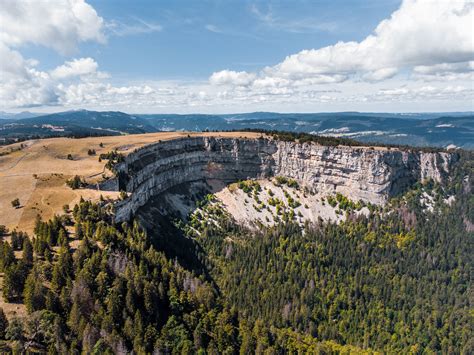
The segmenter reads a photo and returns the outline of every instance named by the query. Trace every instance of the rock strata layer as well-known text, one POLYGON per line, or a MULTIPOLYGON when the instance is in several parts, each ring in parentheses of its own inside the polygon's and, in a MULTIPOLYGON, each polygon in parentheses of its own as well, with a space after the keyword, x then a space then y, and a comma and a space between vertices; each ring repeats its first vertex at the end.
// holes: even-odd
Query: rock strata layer
POLYGON ((339 146, 324 146, 313 143, 305 143, 287 142, 264 138, 259 139, 210 137, 189 137, 174 140, 159 142, 143 147, 127 156, 124 162, 116 166, 117 174, 116 188, 130 192, 130 197, 116 204, 116 221, 123 221, 128 219, 152 197, 180 184, 206 179, 213 179, 228 183, 234 182, 240 179, 263 178, 274 176, 284 176, 295 179, 303 186, 322 193, 334 193, 339 192, 355 200, 362 200, 376 204, 383 204, 390 197, 401 193, 417 182, 430 178, 439 182, 446 178, 456 155, 445 152, 425 152, 414 150, 402 151, 397 149, 339 146))

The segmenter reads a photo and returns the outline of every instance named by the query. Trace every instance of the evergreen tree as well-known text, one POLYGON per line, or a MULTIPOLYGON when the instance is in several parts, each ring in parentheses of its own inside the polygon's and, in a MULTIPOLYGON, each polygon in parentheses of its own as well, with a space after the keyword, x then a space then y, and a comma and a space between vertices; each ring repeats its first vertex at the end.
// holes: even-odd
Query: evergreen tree
POLYGON ((0 271, 4 271, 15 261, 15 257, 14 252, 9 243, 8 242, 4 242, 0 240, 0 271))
POLYGON ((46 293, 47 289, 44 287, 35 270, 32 270, 28 276, 25 283, 24 292, 23 290, 24 303, 29 313, 40 310, 44 309, 46 306, 46 293))
POLYGON ((23 242, 26 236, 23 232, 19 232, 15 230, 13 230, 11 234, 11 245, 14 250, 21 250, 23 245, 23 242))
POLYGON ((23 262, 27 265, 32 265, 33 263, 33 247, 31 242, 29 238, 27 237, 25 237, 23 243, 23 251, 22 256, 23 262))
POLYGON ((6 331, 8 327, 8 320, 3 310, 4 309, 0 307, 0 339, 5 339, 6 333, 6 331))
POLYGON ((3 297, 9 302, 17 300, 20 298, 23 292, 25 280, 26 280, 28 269, 23 262, 18 262, 18 263, 10 265, 6 270, 4 274, 3 286, 2 289, 3 293, 3 297))
POLYGON ((5 334, 6 339, 8 339, 14 341, 22 342, 24 338, 23 330, 23 322, 21 319, 17 318, 12 318, 14 319, 10 320, 9 324, 6 330, 6 336, 5 334))
POLYGON ((69 245, 61 247, 58 260, 53 269, 51 285, 53 289, 58 290, 65 286, 70 279, 73 271, 73 263, 69 248, 69 245))

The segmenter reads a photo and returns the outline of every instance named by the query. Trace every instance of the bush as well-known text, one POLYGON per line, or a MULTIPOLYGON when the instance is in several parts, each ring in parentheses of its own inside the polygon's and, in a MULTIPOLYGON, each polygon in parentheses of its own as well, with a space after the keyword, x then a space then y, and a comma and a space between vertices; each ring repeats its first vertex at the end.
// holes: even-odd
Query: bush
POLYGON ((277 176, 276 178, 275 176, 276 183, 274 184, 278 186, 281 185, 286 185, 291 188, 298 188, 299 186, 298 182, 294 179, 289 178, 282 176, 277 176))
POLYGON ((287 183, 288 179, 286 177, 282 176, 277 176, 275 179, 277 183, 277 185, 283 185, 287 183))
POLYGON ((331 207, 335 208, 337 204, 337 200, 332 196, 327 196, 327 201, 331 207))
POLYGON ((116 150, 100 154, 99 157, 99 162, 100 162, 105 159, 109 161, 105 165, 109 170, 113 171, 116 164, 123 162, 125 158, 123 154, 117 152, 117 150, 116 150))
POLYGON ((261 187, 259 183, 256 181, 251 180, 247 180, 245 181, 239 181, 238 183, 238 187, 244 192, 250 195, 253 192, 255 198, 255 194, 257 197, 260 191, 261 191, 261 187))
POLYGON ((8 232, 8 228, 4 225, 0 225, 0 236, 3 236, 7 234, 8 232))
POLYGON ((288 187, 297 188, 299 187, 299 185, 297 181, 293 179, 288 179, 287 185, 288 187))
POLYGON ((80 176, 76 175, 73 179, 67 180, 66 183, 71 189, 78 189, 87 185, 81 178, 80 176))
POLYGON ((17 208, 19 208, 21 204, 20 203, 20 202, 19 198, 17 198, 11 201, 11 203, 12 207, 17 208))

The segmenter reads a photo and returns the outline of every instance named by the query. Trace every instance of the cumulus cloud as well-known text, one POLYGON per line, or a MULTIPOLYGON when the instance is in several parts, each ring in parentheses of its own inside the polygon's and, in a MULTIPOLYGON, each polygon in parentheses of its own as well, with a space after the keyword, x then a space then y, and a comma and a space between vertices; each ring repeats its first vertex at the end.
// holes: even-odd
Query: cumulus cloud
MULTIPOLYGON (((303 50, 287 57, 279 64, 266 68, 259 73, 255 74, 257 87, 262 82, 271 82, 268 78, 286 79, 289 85, 302 85, 337 83, 350 79, 378 82, 392 78, 404 70, 412 70, 419 75, 433 75, 434 71, 452 74, 457 71, 452 68, 463 69, 459 72, 472 71, 472 60, 474 56, 474 47, 472 29, 474 18, 474 7, 469 0, 454 1, 405 0, 399 9, 377 26, 373 33, 360 42, 340 42, 323 48, 303 50)), ((213 73, 211 78, 225 76, 232 71, 213 73)), ((268 14, 267 22, 274 19, 268 14)), ((245 78, 250 78, 249 72, 245 78)), ((234 81, 236 86, 240 81, 234 81)))
POLYGON ((97 13, 93 7, 81 0, 54 1, 50 0, 3 0, 0 4, 0 21, 1 25, 0 36, 0 41, 11 47, 17 47, 27 43, 31 43, 51 48, 63 54, 73 53, 78 43, 88 41, 105 42, 105 37, 102 31, 103 20, 97 13))
POLYGON ((98 64, 90 57, 86 58, 75 59, 71 61, 68 61, 64 64, 60 66, 51 71, 51 77, 54 79, 64 79, 74 77, 78 77, 97 73, 98 64))
POLYGON ((474 61, 467 61, 469 62, 451 63, 444 63, 432 65, 425 65, 415 66, 413 70, 413 78, 428 81, 443 80, 447 81, 464 80, 474 80, 474 61))
POLYGON ((226 85, 245 86, 250 84, 255 78, 255 74, 245 72, 245 71, 238 72, 230 70, 221 70, 223 71, 216 72, 212 74, 209 80, 211 84, 216 85, 226 85))
POLYGON ((62 54, 73 53, 80 42, 90 41, 105 42, 105 37, 102 31, 103 20, 96 12, 93 7, 81 0, 48 1, 20 0, 4 0, 0 4, 0 75, 2 79, 0 86, 0 99, 13 107, 26 107, 58 104, 61 94, 57 83, 62 80, 94 74, 98 78, 105 74, 97 72, 97 63, 91 58, 82 58, 68 61, 49 72, 36 69, 38 62, 34 59, 25 59, 20 52, 22 46, 28 44, 35 44, 50 48, 62 54))
POLYGON ((474 20, 474 8, 469 1, 449 1, 405 0, 399 9, 392 14, 390 18, 382 21, 371 35, 360 42, 340 42, 334 45, 318 49, 304 50, 296 54, 288 56, 284 61, 273 67, 266 70, 273 75, 297 79, 319 75, 349 75, 361 74, 372 80, 383 80, 396 74, 397 70, 416 66, 463 62, 471 60, 474 54, 472 31, 472 24, 474 20))
POLYGON ((362 78, 368 81, 376 81, 374 82, 380 81, 394 77, 397 73, 398 69, 393 67, 391 68, 384 68, 378 69, 374 71, 369 71, 362 75, 362 78))

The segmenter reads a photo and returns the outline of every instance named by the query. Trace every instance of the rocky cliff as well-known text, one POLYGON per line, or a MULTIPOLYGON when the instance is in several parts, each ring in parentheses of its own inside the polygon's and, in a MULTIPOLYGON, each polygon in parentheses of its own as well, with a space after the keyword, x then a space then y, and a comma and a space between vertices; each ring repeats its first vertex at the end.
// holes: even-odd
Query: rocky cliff
POLYGON ((416 182, 429 178, 440 182, 447 176, 455 155, 443 152, 400 151, 396 149, 338 146, 323 146, 312 143, 301 144, 270 139, 249 139, 210 137, 191 137, 159 142, 144 147, 128 155, 123 163, 116 166, 119 188, 131 193, 129 198, 116 204, 116 219, 120 221, 128 219, 153 196, 179 184, 206 179, 214 179, 229 183, 240 179, 263 178, 280 175, 295 179, 303 186, 324 193, 340 192, 354 200, 362 200, 377 204, 384 203, 389 197, 402 192, 416 182))

